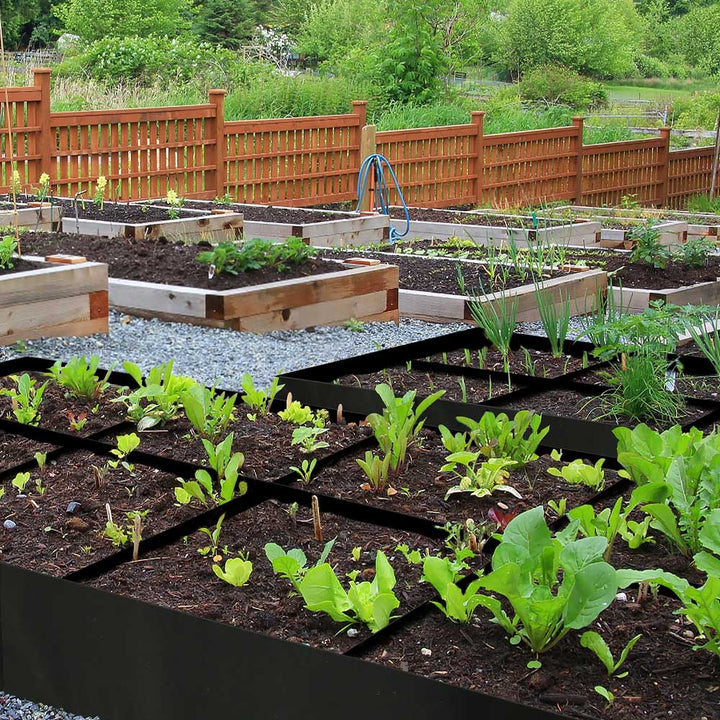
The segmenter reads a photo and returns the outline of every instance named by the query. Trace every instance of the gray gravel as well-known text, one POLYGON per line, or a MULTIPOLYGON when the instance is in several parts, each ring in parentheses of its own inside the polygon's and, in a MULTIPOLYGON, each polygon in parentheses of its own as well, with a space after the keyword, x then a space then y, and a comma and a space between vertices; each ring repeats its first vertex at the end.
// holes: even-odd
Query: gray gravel
POLYGON ((175 359, 174 372, 190 376, 202 383, 239 391, 243 372, 249 372, 258 386, 267 386, 278 372, 294 370, 468 328, 467 325, 436 324, 403 319, 398 328, 392 323, 366 323, 361 333, 344 327, 319 327, 313 330, 278 331, 261 335, 250 333, 141 319, 113 312, 110 317, 110 334, 76 338, 59 338, 31 341, 18 345, 0 347, 0 359, 8 359, 24 354, 66 360, 75 355, 98 355, 104 368, 129 359, 146 371, 153 366, 171 359, 175 359))
POLYGON ((44 705, 12 697, 0 691, 0 720, 99 720, 95 718, 86 719, 80 716, 44 705))

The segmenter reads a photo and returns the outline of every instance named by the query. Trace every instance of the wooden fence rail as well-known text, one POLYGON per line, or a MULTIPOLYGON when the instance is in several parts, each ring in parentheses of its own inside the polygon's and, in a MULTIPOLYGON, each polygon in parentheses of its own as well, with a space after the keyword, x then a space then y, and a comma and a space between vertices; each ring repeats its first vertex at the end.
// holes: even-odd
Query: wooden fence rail
POLYGON ((470 124, 380 132, 366 125, 366 102, 355 101, 349 114, 310 117, 225 122, 224 115, 225 90, 210 90, 208 104, 174 107, 51 113, 50 108, 50 69, 35 69, 33 87, 0 88, 0 192, 7 192, 16 168, 24 188, 36 187, 41 173, 49 173, 55 194, 91 196, 98 176, 107 177, 110 198, 130 200, 164 196, 170 188, 186 198, 214 198, 227 194, 242 202, 303 206, 356 199, 356 182, 362 159, 372 152, 382 153, 391 162, 408 204, 441 207, 468 204, 512 206, 568 201, 586 204, 618 204, 624 196, 632 196, 643 204, 682 207, 690 196, 708 191, 712 182, 713 148, 669 151, 669 128, 661 128, 659 138, 583 146, 583 118, 577 116, 569 127, 484 135, 484 112, 472 112, 470 124))

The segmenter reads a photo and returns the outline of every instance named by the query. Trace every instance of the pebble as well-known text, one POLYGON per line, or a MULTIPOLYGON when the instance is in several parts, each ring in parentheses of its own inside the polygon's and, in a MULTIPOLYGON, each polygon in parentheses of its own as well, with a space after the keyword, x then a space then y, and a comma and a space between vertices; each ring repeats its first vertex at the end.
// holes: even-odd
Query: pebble
POLYGON ((71 501, 68 505, 66 511, 67 514, 72 514, 76 512, 81 506, 79 502, 75 501, 71 501))
POLYGON ((627 602, 627 594, 623 592, 617 593, 616 600, 620 601, 621 602, 627 602))
POLYGON ((100 720, 96 717, 92 718, 85 718, 76 714, 59 709, 50 707, 41 703, 36 703, 14 697, 6 694, 0 691, 0 717, 3 720, 100 720))
POLYGON ((353 638, 359 636, 360 632, 359 630, 354 628, 350 628, 347 632, 348 637, 353 638))
POLYGON ((9 519, 8 519, 3 522, 3 526, 5 530, 11 531, 15 529, 16 529, 17 526, 15 522, 9 519))
POLYGON ((427 648, 422 648, 421 650, 421 654, 426 657, 428 657, 432 655, 432 653, 431 649, 427 648))

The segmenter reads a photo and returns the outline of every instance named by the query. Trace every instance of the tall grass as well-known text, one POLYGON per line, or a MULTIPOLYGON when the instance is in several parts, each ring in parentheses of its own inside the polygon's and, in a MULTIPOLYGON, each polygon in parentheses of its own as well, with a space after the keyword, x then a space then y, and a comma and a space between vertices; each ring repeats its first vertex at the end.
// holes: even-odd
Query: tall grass
POLYGON ((376 111, 369 121, 376 124, 378 130, 394 130, 464 124, 470 122, 470 111, 474 109, 471 103, 446 101, 423 106, 412 104, 394 104, 382 111, 376 111))

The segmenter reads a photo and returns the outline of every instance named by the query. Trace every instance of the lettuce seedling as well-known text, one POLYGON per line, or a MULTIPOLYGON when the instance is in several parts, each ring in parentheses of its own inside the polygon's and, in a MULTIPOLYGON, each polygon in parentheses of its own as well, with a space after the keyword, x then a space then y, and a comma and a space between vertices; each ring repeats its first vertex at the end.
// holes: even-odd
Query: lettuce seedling
POLYGON ((197 384, 195 380, 189 377, 173 375, 172 371, 174 360, 151 368, 144 379, 141 370, 135 363, 123 362, 123 369, 137 382, 138 388, 121 395, 112 402, 122 402, 126 405, 128 417, 137 424, 138 432, 169 422, 175 418, 181 407, 180 398, 181 393, 186 392, 193 386, 197 384))
POLYGON ((615 661, 609 647, 604 639, 596 631, 587 631, 582 634, 580 641, 581 646, 591 650, 595 654, 605 667, 609 676, 615 676, 619 678, 627 677, 628 673, 624 672, 618 675, 618 672, 626 660, 629 654, 637 642, 642 636, 642 634, 635 635, 624 647, 617 661, 615 661))
POLYGON ((496 490, 506 492, 520 499, 520 493, 514 488, 505 482, 509 477, 508 469, 513 469, 517 464, 514 460, 506 458, 491 458, 479 463, 482 452, 461 451, 447 456, 445 465, 441 466, 441 472, 451 472, 459 479, 459 483, 446 491, 445 500, 454 493, 468 492, 475 497, 481 498, 490 495, 496 490))
MULTIPOLYGON (((605 486, 605 475, 602 469, 605 459, 601 458, 593 465, 587 464, 581 459, 577 459, 562 466, 560 469, 553 467, 548 468, 547 473, 554 477, 559 477, 563 479, 568 483, 574 485, 580 484, 598 492, 602 491, 605 486)), ((551 457, 556 460, 560 460, 561 454, 556 451, 552 451, 551 457)))
POLYGON ((60 360, 52 366, 46 374, 55 382, 68 391, 70 395, 88 400, 97 400, 109 386, 108 379, 112 371, 112 366, 101 379, 96 373, 100 360, 99 356, 92 356, 89 360, 84 356, 74 356, 64 366, 60 360))
MULTIPOLYGON (((536 654, 549 650, 570 631, 584 628, 592 622, 614 601, 619 585, 618 572, 602 559, 608 542, 603 536, 576 539, 577 527, 571 525, 553 538, 545 522, 543 507, 539 506, 520 514, 509 523, 492 558, 492 571, 480 581, 479 586, 505 598, 512 605, 513 617, 507 614, 497 597, 482 596, 478 603, 490 610, 495 620, 510 635, 512 644, 526 643, 536 654)), ((634 571, 623 571, 626 579, 636 577, 634 571)))
POLYGON ((20 376, 12 375, 8 377, 17 385, 15 389, 0 388, 0 396, 10 396, 13 414, 18 422, 22 424, 37 425, 41 418, 40 407, 48 381, 36 388, 36 382, 29 374, 25 373, 20 376))
POLYGON ((321 449, 329 447, 329 443, 319 439, 321 435, 327 432, 327 429, 318 427, 310 427, 302 426, 294 429, 292 434, 291 445, 300 445, 302 452, 309 454, 316 452, 321 449))
POLYGON ((542 416, 526 410, 518 411, 511 421, 505 413, 495 414, 489 411, 484 413, 479 421, 464 417, 458 417, 457 421, 469 428, 470 440, 486 457, 505 458, 515 461, 517 469, 538 458, 536 452, 542 440, 549 431, 549 426, 541 429, 542 416))
POLYGON ((292 401, 286 409, 278 412, 278 416, 285 421, 299 426, 311 424, 316 428, 324 428, 326 424, 328 416, 327 411, 320 410, 316 413, 308 406, 304 406, 298 401, 292 401))
POLYGON ((477 593, 482 584, 482 580, 478 579, 471 581, 463 592, 456 583, 462 578, 462 570, 469 568, 464 560, 475 555, 470 549, 457 550, 455 559, 451 561, 448 557, 426 556, 423 561, 423 573, 422 580, 429 582, 439 594, 441 601, 432 601, 443 613, 448 618, 457 622, 468 623, 472 617, 476 608, 487 600, 477 593))
POLYGON ((333 569, 328 563, 323 563, 308 570, 298 586, 308 611, 327 613, 335 622, 347 623, 340 632, 350 625, 360 622, 364 623, 374 633, 387 626, 391 618, 391 612, 399 606, 399 601, 393 590, 396 582, 394 572, 384 553, 378 550, 376 557, 375 576, 372 581, 357 582, 351 579, 347 592, 343 587, 333 569))
MULTIPOLYGON (((304 552, 298 548, 291 549, 286 552, 281 546, 275 543, 267 543, 264 548, 267 558, 271 562, 274 572, 290 581, 296 592, 300 595, 300 583, 308 570, 307 563, 307 558, 304 552)), ((326 543, 314 568, 325 563, 335 542, 336 537, 326 543)))
POLYGON ((267 392, 261 389, 256 389, 252 378, 248 373, 244 373, 241 380, 241 386, 245 394, 241 396, 242 401, 255 412, 247 415, 250 420, 255 420, 258 415, 262 416, 266 415, 270 408, 276 395, 285 386, 279 384, 278 376, 274 377, 272 382, 267 392))
POLYGON ((221 579, 231 585, 238 587, 245 585, 248 581, 252 573, 253 567, 252 562, 241 556, 242 557, 233 558, 226 560, 225 567, 223 570, 218 564, 213 564, 212 568, 214 573, 221 579))
POLYGON ((25 488, 30 480, 31 476, 30 472, 21 472, 16 474, 16 475, 11 482, 11 485, 17 489, 20 494, 24 493, 25 488))
POLYGON ((136 434, 132 433, 127 435, 117 436, 116 441, 117 447, 110 450, 110 453, 115 456, 118 460, 112 460, 107 463, 110 468, 117 469, 120 465, 132 475, 135 466, 125 459, 140 445, 140 439, 136 434))
POLYGON ((230 423, 235 420, 234 407, 238 396, 232 395, 226 397, 224 393, 216 393, 215 389, 208 389, 196 383, 185 391, 180 393, 180 401, 184 409, 186 416, 200 436, 204 439, 214 441, 226 431, 230 423))

